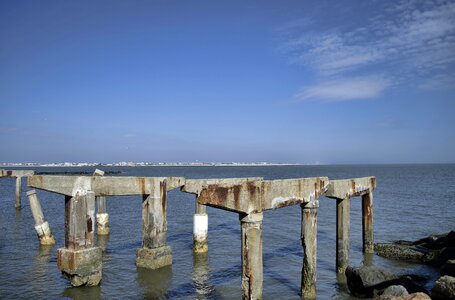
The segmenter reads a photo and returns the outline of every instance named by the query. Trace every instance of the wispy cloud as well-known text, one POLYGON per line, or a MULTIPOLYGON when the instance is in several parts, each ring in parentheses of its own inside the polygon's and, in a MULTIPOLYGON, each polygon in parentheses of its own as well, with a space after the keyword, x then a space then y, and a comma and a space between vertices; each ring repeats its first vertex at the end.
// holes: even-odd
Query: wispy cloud
MULTIPOLYGON (((302 64, 315 72, 319 82, 312 86, 306 86, 296 95, 296 99, 319 99, 325 101, 334 101, 371 98, 377 96, 393 82, 396 86, 405 84, 427 88, 454 87, 453 69, 455 65, 455 1, 402 0, 393 5, 387 3, 378 9, 378 14, 360 21, 357 26, 347 21, 344 25, 321 30, 322 26, 310 26, 299 27, 297 22, 293 22, 294 26, 282 27, 289 32, 284 35, 282 50, 290 56, 293 63, 302 64), (356 91, 348 91, 348 87, 354 86, 359 87, 361 82, 364 86, 356 91), (381 76, 374 76, 380 72, 381 76)), ((356 11, 356 16, 362 15, 362 11, 356 11)))
POLYGON ((309 87, 305 87, 298 93, 294 97, 296 101, 310 101, 319 100, 327 102, 336 102, 360 99, 370 99, 377 96, 389 86, 389 81, 385 78, 371 76, 369 77, 363 77, 345 78, 327 81, 309 87))

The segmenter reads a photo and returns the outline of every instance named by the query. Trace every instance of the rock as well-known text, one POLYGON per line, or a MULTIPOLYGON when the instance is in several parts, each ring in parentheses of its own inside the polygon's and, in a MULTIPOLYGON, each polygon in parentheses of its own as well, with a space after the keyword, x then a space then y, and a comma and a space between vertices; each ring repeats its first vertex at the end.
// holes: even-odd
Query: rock
POLYGON ((381 296, 400 296, 407 295, 409 294, 405 287, 401 285, 393 285, 388 287, 384 290, 384 291, 381 296))
POLYGON ((435 282, 435 285, 432 290, 432 298, 437 300, 438 299, 445 299, 449 300, 451 299, 455 299, 455 277, 445 275, 441 277, 435 282))
POLYGON ((400 260, 410 261, 415 262, 422 262, 425 255, 428 254, 429 250, 423 247, 419 246, 403 244, 399 243, 400 244, 390 243, 392 244, 386 243, 376 243, 374 247, 375 252, 380 256, 391 259, 400 260))
POLYGON ((438 235, 430 236, 428 237, 414 242, 413 245, 418 245, 431 249, 439 250, 448 247, 455 247, 455 231, 450 231, 450 232, 442 235, 438 235))
POLYGON ((403 296, 382 295, 379 297, 378 297, 374 299, 387 300, 431 300, 431 299, 427 294, 423 293, 412 293, 414 294, 402 295, 403 296))
POLYGON ((455 260, 448 260, 442 267, 440 271, 441 275, 448 275, 454 277, 455 277, 455 260))
POLYGON ((436 257, 432 260, 430 262, 432 265, 437 266, 439 267, 443 265, 449 260, 454 260, 455 258, 455 247, 446 247, 439 251, 436 257))
POLYGON ((348 266, 345 272, 347 280, 348 287, 352 294, 358 297, 373 297, 374 286, 378 285, 378 284, 398 278, 397 276, 389 272, 380 269, 373 266, 365 266, 357 268, 348 266))

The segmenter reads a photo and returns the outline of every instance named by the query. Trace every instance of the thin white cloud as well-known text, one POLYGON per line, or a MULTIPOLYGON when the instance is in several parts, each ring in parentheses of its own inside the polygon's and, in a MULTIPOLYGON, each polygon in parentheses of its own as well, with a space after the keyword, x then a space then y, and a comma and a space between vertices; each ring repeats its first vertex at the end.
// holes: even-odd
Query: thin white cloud
MULTIPOLYGON (((334 99, 348 100, 353 99, 367 99, 379 95, 393 81, 394 85, 404 85, 419 86, 427 89, 453 86, 453 76, 445 76, 453 72, 455 65, 455 1, 401 0, 395 4, 385 3, 375 16, 361 21, 359 27, 353 24, 320 30, 321 26, 289 27, 292 32, 285 35, 281 50, 291 56, 291 61, 308 67, 314 71, 320 83, 303 89, 299 94, 301 99, 315 99, 319 96, 321 100, 334 99), (348 91, 343 88, 361 81, 369 84, 357 91, 348 91), (382 72, 381 80, 373 79, 368 74, 382 72), (344 91, 338 96, 332 95, 331 91, 344 91)), ((357 11, 357 16, 362 15, 362 11, 357 11)))
POLYGON ((313 101, 318 100, 326 102, 337 102, 351 100, 362 100, 374 98, 381 94, 389 85, 389 81, 383 77, 377 76, 370 76, 366 77, 359 77, 338 79, 324 82, 314 85, 305 87, 293 97, 297 101, 313 101))

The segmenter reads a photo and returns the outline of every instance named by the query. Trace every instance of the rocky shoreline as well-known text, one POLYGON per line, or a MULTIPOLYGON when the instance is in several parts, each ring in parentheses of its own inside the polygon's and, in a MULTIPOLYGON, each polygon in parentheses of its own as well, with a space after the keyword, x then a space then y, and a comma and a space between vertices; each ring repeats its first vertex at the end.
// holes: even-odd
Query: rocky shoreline
POLYGON ((441 276, 433 285, 430 291, 425 288, 429 280, 421 276, 409 274, 401 275, 391 273, 373 266, 354 267, 350 266, 347 268, 345 273, 349 290, 355 296, 361 298, 371 298, 387 300, 392 299, 451 299, 455 300, 455 230, 445 234, 431 236, 415 241, 397 241, 393 243, 376 243, 374 249, 376 254, 384 258, 417 263, 428 264, 440 269, 441 276))

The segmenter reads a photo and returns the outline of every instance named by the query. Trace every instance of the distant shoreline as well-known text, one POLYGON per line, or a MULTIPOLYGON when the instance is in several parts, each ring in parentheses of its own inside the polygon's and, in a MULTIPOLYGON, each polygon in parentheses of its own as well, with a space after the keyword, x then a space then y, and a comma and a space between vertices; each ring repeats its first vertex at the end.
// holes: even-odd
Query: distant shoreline
POLYGON ((308 164, 286 163, 111 163, 105 164, 93 163, 73 163, 39 164, 31 164, 9 163, 4 164, 0 164, 0 167, 219 167, 224 166, 229 167, 248 166, 246 167, 263 166, 301 166, 318 165, 316 164, 308 164))

